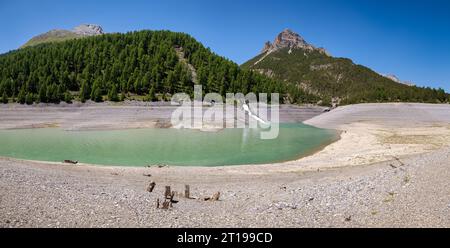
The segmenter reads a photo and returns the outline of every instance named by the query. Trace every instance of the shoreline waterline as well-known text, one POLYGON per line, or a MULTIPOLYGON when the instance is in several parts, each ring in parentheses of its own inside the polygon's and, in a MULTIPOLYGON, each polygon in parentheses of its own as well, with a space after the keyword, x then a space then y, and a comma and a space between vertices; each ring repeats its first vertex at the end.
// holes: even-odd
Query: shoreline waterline
POLYGON ((0 130, 0 134, 4 139, 4 146, 0 148, 0 153, 2 157, 21 160, 57 163, 63 164, 64 160, 79 161, 81 165, 124 167, 172 166, 177 167, 221 167, 228 166, 232 167, 250 165, 258 166, 260 165, 295 161, 314 154, 340 139, 339 131, 327 129, 322 129, 300 123, 281 124, 281 136, 273 141, 261 141, 257 138, 261 130, 235 128, 231 129, 224 129, 219 132, 206 132, 202 130, 190 129, 158 128, 146 128, 111 130, 67 131, 60 128, 44 128, 0 130), (169 157, 175 162, 165 161, 164 156, 169 157), (49 144, 43 143, 40 139, 47 139, 49 144), (14 147, 20 147, 20 151, 15 151, 14 147), (171 153, 168 155, 161 155, 161 153, 171 153), (185 139, 193 139, 186 143, 185 139), (191 148, 192 144, 199 148, 191 148), (96 148, 99 155, 94 154, 96 148), (136 158, 129 155, 135 154, 136 158), (122 150, 131 147, 126 151, 122 150))

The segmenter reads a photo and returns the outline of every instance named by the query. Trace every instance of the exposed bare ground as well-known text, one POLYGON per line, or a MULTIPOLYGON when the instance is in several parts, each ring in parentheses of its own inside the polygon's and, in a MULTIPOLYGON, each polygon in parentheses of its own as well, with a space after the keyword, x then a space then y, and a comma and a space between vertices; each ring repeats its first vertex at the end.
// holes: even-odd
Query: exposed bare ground
MULTIPOLYGON (((342 130, 341 139, 312 156, 296 161, 276 164, 210 168, 188 167, 143 168, 101 167, 86 165, 68 165, 23 161, 0 157, 0 226, 41 227, 104 227, 108 226, 129 227, 325 227, 401 227, 450 227, 450 105, 402 104, 368 104, 343 107, 311 119, 306 123, 317 126, 342 130), (182 193, 185 184, 191 185, 191 195, 198 199, 175 198, 180 201, 170 210, 155 209, 156 199, 163 199, 164 185, 171 185, 174 190, 182 193), (220 201, 214 202, 199 200, 220 190, 221 194, 220 201), (153 193, 145 191, 151 180, 157 183, 153 193)), ((5 128, 19 125, 24 119, 22 112, 13 113, 0 108, 1 117, 7 111, 8 117, 5 122, 0 118, 0 126, 5 128)), ((36 116, 47 123, 66 123, 64 117, 54 122, 52 111, 45 108, 36 116)), ((87 121, 95 116, 101 123, 104 115, 83 115, 78 116, 87 121)), ((102 107, 94 113, 108 113, 110 107, 102 107)), ((126 116, 133 111, 122 110, 126 116)), ((302 116, 301 110, 295 115, 302 116)))

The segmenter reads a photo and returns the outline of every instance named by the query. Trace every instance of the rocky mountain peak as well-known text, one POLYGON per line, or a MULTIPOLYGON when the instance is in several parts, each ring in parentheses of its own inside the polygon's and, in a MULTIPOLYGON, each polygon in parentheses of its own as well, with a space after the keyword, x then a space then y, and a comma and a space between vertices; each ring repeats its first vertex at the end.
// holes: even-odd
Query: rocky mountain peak
POLYGON ((272 44, 276 47, 281 48, 289 47, 290 48, 302 47, 309 46, 309 44, 298 34, 289 29, 285 29, 276 37, 274 43, 272 44))
POLYGON ((304 49, 309 51, 318 50, 318 51, 328 55, 324 48, 317 48, 312 45, 311 45, 304 40, 299 34, 289 29, 284 29, 282 32, 277 35, 273 43, 267 42, 266 42, 262 51, 262 53, 271 52, 281 49, 285 48, 296 49, 304 49))
POLYGON ((74 33, 85 36, 91 36, 104 34, 103 29, 100 25, 92 24, 83 24, 74 28, 73 31, 74 33))

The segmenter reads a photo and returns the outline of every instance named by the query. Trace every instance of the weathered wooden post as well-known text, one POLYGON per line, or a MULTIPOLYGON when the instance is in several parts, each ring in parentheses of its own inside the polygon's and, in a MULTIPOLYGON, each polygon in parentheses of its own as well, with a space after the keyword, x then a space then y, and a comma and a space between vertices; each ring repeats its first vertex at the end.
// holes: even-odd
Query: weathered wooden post
POLYGON ((188 198, 189 200, 190 196, 190 186, 189 185, 185 185, 185 198, 188 198))
POLYGON ((171 188, 170 186, 165 186, 165 195, 164 193, 165 199, 171 199, 171 193, 172 195, 171 188))

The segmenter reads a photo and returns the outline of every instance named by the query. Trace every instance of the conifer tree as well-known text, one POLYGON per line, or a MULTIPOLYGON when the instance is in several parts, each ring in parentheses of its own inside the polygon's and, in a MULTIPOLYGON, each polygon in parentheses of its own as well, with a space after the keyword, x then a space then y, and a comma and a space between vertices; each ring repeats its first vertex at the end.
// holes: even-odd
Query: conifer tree
POLYGON ((155 93, 155 89, 153 85, 150 89, 149 93, 147 97, 147 100, 151 102, 155 101, 156 99, 155 93))
POLYGON ((80 101, 84 103, 85 102, 90 98, 90 91, 89 86, 85 80, 83 80, 80 92, 80 101))
POLYGON ((73 100, 73 97, 71 93, 69 92, 65 92, 64 95, 64 102, 71 104, 73 100))
POLYGON ((34 100, 34 98, 33 94, 29 92, 30 93, 27 93, 25 102, 26 102, 27 105, 29 105, 33 104, 34 100))
POLYGON ((47 101, 46 93, 47 89, 47 87, 45 83, 43 84, 39 87, 39 89, 38 98, 39 102, 46 103, 47 101))
POLYGON ((21 104, 25 104, 26 100, 26 94, 24 86, 20 89, 18 96, 17 95, 17 99, 18 97, 17 102, 21 104))
POLYGON ((3 104, 7 104, 8 102, 8 97, 6 93, 6 91, 4 91, 2 95, 2 97, 1 101, 3 104))
POLYGON ((113 84, 110 91, 108 93, 108 100, 111 101, 115 102, 119 101, 119 98, 116 85, 114 84, 113 84))

